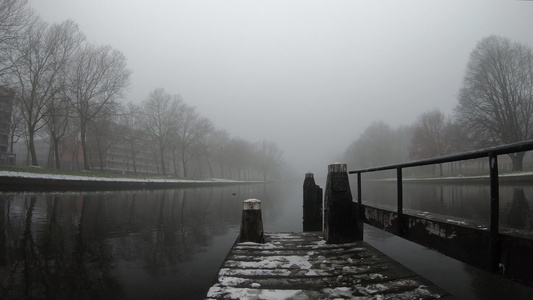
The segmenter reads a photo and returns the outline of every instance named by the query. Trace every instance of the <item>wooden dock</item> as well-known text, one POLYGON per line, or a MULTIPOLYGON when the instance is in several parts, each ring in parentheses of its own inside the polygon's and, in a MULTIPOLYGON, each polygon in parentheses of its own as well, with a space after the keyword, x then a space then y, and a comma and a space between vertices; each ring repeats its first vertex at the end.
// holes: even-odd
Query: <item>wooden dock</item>
POLYGON ((442 290, 426 279, 421 277, 385 255, 363 241, 345 244, 326 244, 322 232, 305 232, 303 233, 265 233, 265 243, 236 243, 231 250, 221 268, 215 283, 209 290, 206 299, 454 299, 450 295, 442 290))

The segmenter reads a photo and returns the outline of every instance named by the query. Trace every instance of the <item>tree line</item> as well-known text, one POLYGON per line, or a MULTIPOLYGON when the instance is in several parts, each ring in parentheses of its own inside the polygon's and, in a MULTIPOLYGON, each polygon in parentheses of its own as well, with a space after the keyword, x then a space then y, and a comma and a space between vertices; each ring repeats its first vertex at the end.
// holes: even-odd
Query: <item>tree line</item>
MULTIPOLYGON (((448 116, 438 109, 422 113, 413 124, 395 129, 383 122, 374 122, 345 150, 344 159, 355 169, 371 167, 433 157, 533 139, 533 51, 531 47, 518 42, 513 42, 507 38, 492 35, 479 41, 470 55, 462 85, 458 95, 458 102, 452 115, 448 116)), ((520 171, 523 167, 524 152, 509 154, 513 171, 520 171)), ((435 171, 442 176, 442 164, 435 171)), ((451 164, 452 174, 454 167, 460 168, 461 164, 451 164)))
POLYGON ((141 104, 128 103, 124 101, 132 72, 128 67, 124 53, 107 45, 96 45, 87 41, 86 36, 71 19, 54 25, 43 21, 31 9, 26 0, 4 0, 0 4, 0 90, 14 99, 9 126, 10 152, 13 152, 13 145, 21 140, 25 142, 30 158, 31 165, 38 166, 36 139, 44 139, 50 144, 49 161, 54 163, 49 166, 60 170, 62 155, 70 151, 73 157, 83 156, 83 170, 105 169, 104 162, 113 147, 121 149, 133 173, 140 173, 137 163, 139 155, 150 156, 160 175, 172 174, 186 177, 204 175, 228 177, 241 179, 260 178, 265 179, 276 176, 283 155, 275 143, 268 141, 253 143, 231 136, 226 131, 216 128, 210 120, 200 115, 196 108, 185 103, 179 95, 171 95, 161 88, 154 89, 141 104))

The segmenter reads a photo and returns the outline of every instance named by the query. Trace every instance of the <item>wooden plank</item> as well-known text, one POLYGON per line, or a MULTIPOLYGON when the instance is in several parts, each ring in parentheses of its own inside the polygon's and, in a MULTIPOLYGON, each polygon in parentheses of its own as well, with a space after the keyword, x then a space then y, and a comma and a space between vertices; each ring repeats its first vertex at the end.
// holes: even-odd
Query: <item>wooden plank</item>
POLYGON ((363 241, 345 244, 326 244, 321 233, 265 233, 265 243, 236 243, 228 255, 219 273, 215 283, 208 292, 207 299, 330 299, 336 298, 347 299, 447 299, 451 297, 432 283, 399 264, 363 241))

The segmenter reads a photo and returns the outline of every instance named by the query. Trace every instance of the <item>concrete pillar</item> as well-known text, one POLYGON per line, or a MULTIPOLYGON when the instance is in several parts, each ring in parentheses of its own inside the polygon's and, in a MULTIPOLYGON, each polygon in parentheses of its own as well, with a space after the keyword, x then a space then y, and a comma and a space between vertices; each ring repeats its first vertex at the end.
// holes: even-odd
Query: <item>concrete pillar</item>
POLYGON ((348 243, 363 239, 363 224, 357 220, 356 205, 353 201, 348 176, 346 164, 339 163, 329 164, 325 193, 325 222, 324 227, 325 239, 327 243, 331 244, 348 243))
POLYGON ((244 201, 242 215, 240 233, 239 238, 239 242, 249 242, 264 243, 263 228, 262 218, 261 211, 261 201, 257 199, 249 199, 244 201))
POLYGON ((303 231, 323 231, 323 211, 322 194, 322 190, 319 186, 315 184, 314 177, 313 173, 306 173, 303 188, 303 231))

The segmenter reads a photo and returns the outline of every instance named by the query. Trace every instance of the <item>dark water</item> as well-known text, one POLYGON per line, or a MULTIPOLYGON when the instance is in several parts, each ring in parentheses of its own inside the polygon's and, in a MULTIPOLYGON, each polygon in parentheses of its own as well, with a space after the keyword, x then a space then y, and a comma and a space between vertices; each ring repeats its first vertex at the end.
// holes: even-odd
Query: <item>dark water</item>
MULTIPOLYGON (((265 231, 302 231, 302 181, 294 184, 263 184, 150 191, 76 193, 0 194, 0 299, 44 298, 57 299, 203 299, 224 258, 238 235, 243 200, 253 198, 261 199, 265 231)), ((502 282, 483 272, 437 254, 426 249, 368 227, 365 231, 365 240, 383 251, 388 251, 400 261, 460 298, 467 299, 491 299, 481 292, 484 286, 494 286, 502 282), (424 264, 420 263, 419 257, 424 257, 424 264)), ((489 217, 483 200, 470 200, 482 196, 470 197, 470 191, 458 192, 426 187, 421 188, 427 195, 421 198, 422 203, 412 202, 412 207, 441 213, 451 212, 470 216, 489 217), (462 200, 448 194, 468 195, 462 200), (435 193, 444 195, 431 201, 435 193)), ((531 226, 531 194, 528 188, 524 188, 524 199, 515 204, 512 200, 502 199, 502 213, 511 213, 520 208, 520 227, 531 226)), ((506 290, 519 290, 512 294, 515 300, 532 291, 504 281, 506 290)), ((385 191, 383 195, 375 193, 378 199, 390 198, 385 191)))
POLYGON ((204 296, 225 256, 238 235, 243 200, 251 197, 263 200, 263 215, 266 231, 299 230, 295 226, 302 220, 293 220, 286 215, 293 209, 289 200, 296 200, 287 186, 255 184, 253 185, 151 191, 48 194, 0 194, 0 278, 2 299, 35 298, 94 299, 98 298, 159 299, 199 299, 204 296))
MULTIPOLYGON (((404 208, 466 219, 475 220, 488 226, 490 221, 490 188, 488 184, 446 184, 410 183, 406 182, 403 189, 404 208)), ((500 229, 515 229, 529 232, 533 232, 533 185, 527 182, 511 184, 501 184, 499 189, 500 195, 500 229)), ((396 182, 363 182, 362 189, 362 196, 363 202, 375 203, 396 206, 396 182)), ((353 188, 357 185, 352 183, 353 188)))

